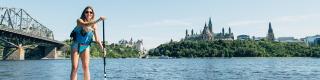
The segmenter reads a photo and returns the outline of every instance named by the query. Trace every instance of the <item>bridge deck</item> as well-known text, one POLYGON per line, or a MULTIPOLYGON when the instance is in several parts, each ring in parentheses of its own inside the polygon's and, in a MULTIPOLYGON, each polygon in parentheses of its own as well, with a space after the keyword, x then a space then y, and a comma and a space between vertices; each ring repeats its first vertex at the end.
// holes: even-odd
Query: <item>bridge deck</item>
POLYGON ((0 25, 0 31, 3 31, 11 33, 15 33, 16 34, 25 36, 34 38, 46 41, 59 44, 62 45, 65 43, 55 40, 46 38, 38 36, 28 33, 25 32, 21 30, 17 30, 10 28, 9 27, 4 25, 0 25))

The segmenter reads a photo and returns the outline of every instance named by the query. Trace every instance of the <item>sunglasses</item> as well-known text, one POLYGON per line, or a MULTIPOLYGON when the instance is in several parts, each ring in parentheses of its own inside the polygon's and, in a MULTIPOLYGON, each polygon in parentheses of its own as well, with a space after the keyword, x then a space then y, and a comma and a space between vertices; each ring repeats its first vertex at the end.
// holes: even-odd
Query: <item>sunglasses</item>
POLYGON ((91 11, 87 11, 84 13, 89 14, 87 13, 93 14, 93 12, 91 11))

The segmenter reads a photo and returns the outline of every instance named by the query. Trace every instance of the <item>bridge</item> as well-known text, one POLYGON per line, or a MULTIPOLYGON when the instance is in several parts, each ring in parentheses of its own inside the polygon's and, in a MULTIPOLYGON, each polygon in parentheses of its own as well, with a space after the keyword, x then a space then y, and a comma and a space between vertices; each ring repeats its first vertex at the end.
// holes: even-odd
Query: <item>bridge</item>
POLYGON ((2 52, 2 59, 5 60, 19 60, 32 59, 53 58, 57 58, 59 51, 64 45, 61 41, 54 40, 54 36, 52 30, 43 25, 29 15, 26 11, 22 9, 14 8, 0 7, 0 48, 3 47, 2 52))

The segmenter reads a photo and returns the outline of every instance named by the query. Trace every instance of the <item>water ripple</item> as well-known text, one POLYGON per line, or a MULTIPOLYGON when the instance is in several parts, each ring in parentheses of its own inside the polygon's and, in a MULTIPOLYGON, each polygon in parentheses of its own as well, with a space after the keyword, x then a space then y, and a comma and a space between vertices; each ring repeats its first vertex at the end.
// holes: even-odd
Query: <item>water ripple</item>
MULTIPOLYGON (((107 59, 106 72, 107 70, 107 79, 110 80, 319 80, 320 78, 320 64, 318 58, 212 58, 208 59, 107 59)), ((68 80, 70 72, 71 64, 70 60, 28 60, 24 61, 0 61, 0 80, 44 80, 42 79, 51 80, 68 80)), ((103 59, 92 59, 90 63, 90 67, 91 75, 92 80, 99 80, 103 79, 103 59)), ((83 72, 82 73, 81 63, 79 63, 78 79, 82 80, 83 72)))

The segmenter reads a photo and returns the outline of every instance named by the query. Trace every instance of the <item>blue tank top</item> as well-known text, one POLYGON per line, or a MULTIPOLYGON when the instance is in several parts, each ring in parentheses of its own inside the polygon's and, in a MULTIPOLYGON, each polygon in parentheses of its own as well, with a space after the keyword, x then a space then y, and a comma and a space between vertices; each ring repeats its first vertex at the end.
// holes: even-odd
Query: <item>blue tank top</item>
POLYGON ((93 35, 93 31, 91 31, 85 32, 85 31, 82 27, 78 26, 74 29, 74 30, 76 34, 75 33, 76 38, 74 43, 76 43, 75 45, 79 46, 78 47, 79 53, 82 53, 86 48, 90 46, 90 44, 92 41, 93 35))

